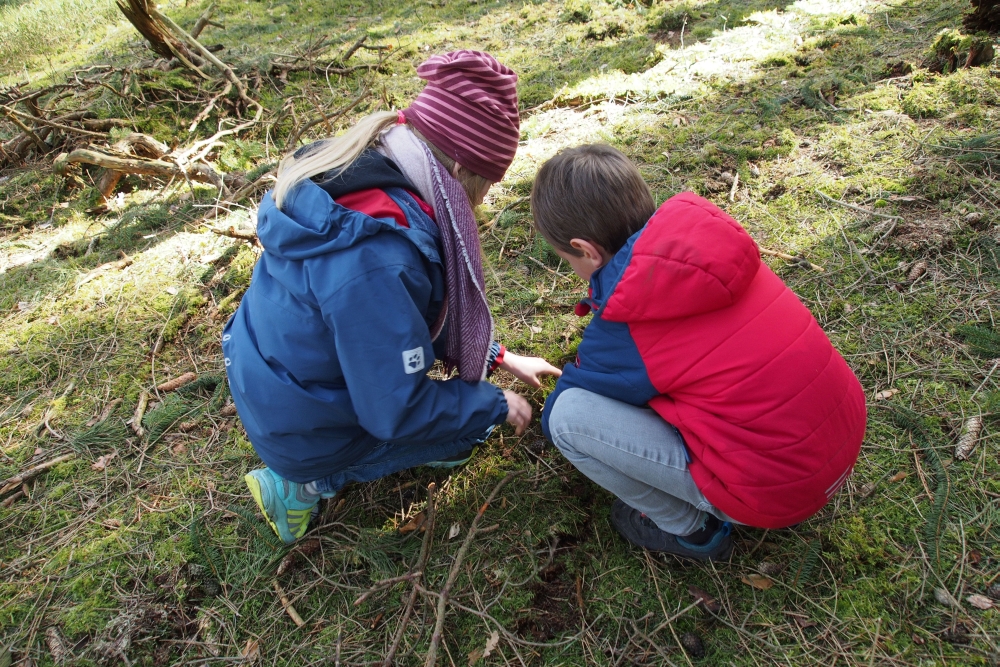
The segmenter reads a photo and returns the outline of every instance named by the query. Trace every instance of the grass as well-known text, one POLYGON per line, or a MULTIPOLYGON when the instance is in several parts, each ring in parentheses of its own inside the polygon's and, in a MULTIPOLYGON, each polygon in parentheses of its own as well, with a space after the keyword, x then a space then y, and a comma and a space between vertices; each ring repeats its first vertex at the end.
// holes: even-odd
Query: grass
MULTIPOLYGON (((706 567, 653 557, 624 545, 607 520, 611 497, 581 476, 533 429, 519 439, 503 428, 468 466, 451 474, 418 469, 352 488, 327 507, 313 538, 290 556, 257 517, 241 476, 259 463, 236 418, 227 416, 218 333, 248 283, 257 252, 251 247, 211 233, 200 216, 216 193, 207 187, 128 178, 123 209, 95 218, 84 212, 97 201, 88 169, 75 190, 38 161, 0 176, 0 478, 67 452, 77 456, 27 483, 27 495, 0 512, 0 663, 50 665, 65 653, 72 664, 334 664, 374 663, 387 652, 410 592, 405 582, 381 590, 356 607, 354 600, 377 581, 407 573, 419 556, 421 535, 397 531, 424 507, 428 482, 438 483, 438 521, 423 584, 440 591, 477 509, 506 471, 522 471, 488 510, 463 567, 454 594, 466 611, 449 609, 440 664, 996 665, 1000 630, 996 609, 981 612, 966 600, 996 584, 1000 483, 995 420, 1000 394, 994 353, 999 272, 996 161, 1000 82, 991 66, 940 76, 921 67, 938 30, 959 26, 962 7, 937 0, 641 3, 617 2, 223 2, 217 7, 226 29, 208 28, 204 41, 224 43, 223 57, 249 78, 260 72, 266 123, 211 154, 219 170, 253 170, 276 160, 287 137, 320 109, 339 109, 367 88, 373 92, 333 129, 373 109, 405 105, 420 87, 413 70, 426 54, 456 48, 490 49, 519 72, 523 135, 518 157, 481 212, 487 220, 528 193, 537 166, 560 147, 597 139, 614 144, 636 160, 659 201, 688 188, 708 197, 740 219, 762 247, 807 257, 825 272, 767 259, 815 314, 870 396, 868 434, 853 478, 819 515, 788 531, 739 528, 733 561, 706 567), (269 63, 325 36, 340 50, 362 35, 395 48, 380 71, 335 78, 293 73, 287 83, 267 78, 269 63), (962 424, 976 414, 986 421, 978 446, 966 462, 951 458, 962 424), (192 370, 203 380, 179 392, 157 395, 153 386, 192 370), (140 438, 127 424, 143 391, 153 393, 140 438), (720 601, 717 615, 692 607, 692 584, 720 601), (296 628, 274 591, 276 580, 306 623, 296 628), (702 639, 706 656, 688 655, 679 645, 688 632, 702 639), (125 252, 132 265, 93 273, 125 252), (773 585, 764 591, 743 581, 764 574, 773 585), (890 217, 869 215, 824 199, 818 194, 890 217), (500 643, 481 658, 493 630, 500 643)), ((167 142, 207 137, 217 128, 218 113, 186 132, 215 83, 200 85, 176 72, 132 71, 125 66, 149 55, 112 11, 61 2, 64 19, 41 31, 44 0, 0 4, 4 83, 58 81, 77 66, 111 65, 106 88, 61 104, 86 104, 167 142)), ((586 324, 571 309, 585 287, 532 231, 526 203, 509 207, 483 235, 488 287, 500 340, 516 351, 569 360, 586 324)), ((398 664, 421 664, 429 644, 434 600, 419 597, 398 664)), ((188 27, 206 6, 174 4, 165 10, 188 27)), ((238 211, 215 226, 249 226, 253 211, 238 211)), ((378 54, 361 51, 352 62, 376 62, 378 54)), ((528 394, 538 407, 551 386, 528 394)))

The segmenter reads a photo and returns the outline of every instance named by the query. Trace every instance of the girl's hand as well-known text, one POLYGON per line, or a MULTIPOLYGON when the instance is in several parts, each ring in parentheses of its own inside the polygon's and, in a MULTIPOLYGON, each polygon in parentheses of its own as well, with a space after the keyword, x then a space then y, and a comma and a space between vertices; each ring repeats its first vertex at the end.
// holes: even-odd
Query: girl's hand
POLYGON ((562 371, 540 357, 530 357, 514 354, 507 350, 504 355, 500 368, 512 374, 524 383, 536 388, 541 386, 541 376, 550 375, 557 377, 561 376, 562 371))
POLYGON ((523 433, 530 423, 532 416, 532 408, 525 398, 514 392, 507 390, 502 390, 508 406, 508 413, 506 421, 515 427, 515 435, 519 436, 523 433))

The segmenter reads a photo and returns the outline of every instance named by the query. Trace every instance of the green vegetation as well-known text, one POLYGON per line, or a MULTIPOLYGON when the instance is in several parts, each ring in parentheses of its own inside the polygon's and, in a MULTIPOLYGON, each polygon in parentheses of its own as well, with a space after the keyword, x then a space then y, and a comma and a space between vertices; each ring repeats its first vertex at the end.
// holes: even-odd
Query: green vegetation
MULTIPOLYGON (((426 506, 428 482, 437 482, 437 522, 423 586, 441 591, 471 520, 507 471, 522 470, 486 512, 453 591, 440 665, 796 664, 995 665, 1000 653, 999 612, 976 608, 968 597, 997 595, 1000 465, 998 460, 1000 237, 997 183, 1000 82, 993 65, 933 71, 927 57, 944 30, 960 29, 962 4, 942 0, 642 1, 435 0, 417 3, 220 0, 216 13, 226 29, 210 27, 200 37, 249 82, 266 110, 262 123, 213 147, 206 157, 220 172, 266 173, 305 124, 327 114, 302 140, 340 130, 363 113, 405 105, 420 88, 414 69, 427 54, 458 48, 489 50, 520 73, 523 144, 505 182, 495 186, 481 212, 487 281, 500 340, 516 351, 570 360, 586 322, 572 313, 584 286, 532 231, 526 197, 538 165, 562 146, 592 141, 611 142, 636 160, 659 202, 684 189, 707 196, 742 221, 761 247, 812 261, 767 260, 812 311, 855 371, 870 397, 868 435, 853 477, 821 514, 790 530, 739 528, 733 562, 704 567, 653 557, 626 546, 607 521, 611 498, 576 472, 534 429, 519 438, 502 428, 468 466, 451 474, 419 468, 350 489, 323 508, 315 530, 294 552, 278 544, 256 513, 241 476, 259 462, 228 405, 218 335, 249 281, 258 249, 210 230, 252 228, 252 209, 206 220, 217 191, 203 184, 128 176, 108 212, 96 213, 98 168, 84 167, 73 180, 51 172, 52 154, 0 172, 0 479, 66 453, 75 455, 25 484, 25 496, 0 507, 0 664, 158 665, 249 664, 372 664, 387 654, 410 594, 406 581, 380 589, 357 606, 353 602, 377 581, 406 574, 417 562, 422 534, 398 532, 426 506), (343 52, 360 37, 391 50, 359 50, 346 64, 373 66, 341 74, 274 71, 273 66, 329 40, 324 59, 343 52), (963 425, 973 415, 986 423, 968 461, 951 456, 963 425), (187 371, 200 379, 172 393, 152 388, 187 371), (693 607, 692 585, 719 601, 715 614, 693 607), (152 394, 139 436, 130 422, 144 392, 152 394), (276 581, 306 624, 297 628, 278 597, 276 581), (680 648, 688 632, 702 639, 704 658, 680 648), (486 658, 481 655, 495 630, 500 640, 486 658)), ((207 138, 240 110, 232 92, 206 118, 194 121, 223 84, 135 63, 154 57, 111 3, 0 0, 0 85, 52 85, 101 64, 104 84, 59 104, 86 106, 169 144, 207 138)), ((402 641, 398 665, 422 665, 433 625, 435 597, 420 597, 402 641)), ((161 8, 189 28, 209 3, 161 8)), ((540 407, 549 386, 529 395, 540 407)), ((3 121, 0 143, 17 130, 3 121)))

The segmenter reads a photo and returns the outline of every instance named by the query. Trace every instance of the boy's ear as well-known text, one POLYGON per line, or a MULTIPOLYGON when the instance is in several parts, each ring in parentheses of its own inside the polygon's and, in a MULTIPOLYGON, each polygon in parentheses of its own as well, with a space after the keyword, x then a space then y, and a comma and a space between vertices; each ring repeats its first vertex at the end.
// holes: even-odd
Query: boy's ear
POLYGON ((601 246, 591 241, 575 238, 570 240, 570 246, 579 252, 585 257, 587 261, 592 263, 599 267, 606 263, 610 258, 610 254, 601 246))

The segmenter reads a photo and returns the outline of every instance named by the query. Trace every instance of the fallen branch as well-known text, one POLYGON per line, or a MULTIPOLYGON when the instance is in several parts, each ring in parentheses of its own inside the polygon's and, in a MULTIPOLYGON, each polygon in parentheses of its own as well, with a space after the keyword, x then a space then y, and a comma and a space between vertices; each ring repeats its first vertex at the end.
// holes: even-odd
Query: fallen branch
POLYGON ((539 260, 529 255, 523 255, 528 259, 547 271, 555 275, 564 280, 571 282, 573 282, 572 278, 556 271, 552 269, 539 260))
POLYGON ((422 576, 423 572, 418 570, 396 577, 379 581, 374 584, 366 591, 359 596, 354 602, 354 606, 359 606, 372 595, 382 589, 404 581, 411 581, 422 576))
POLYGON ((483 225, 479 230, 481 232, 485 231, 493 227, 499 220, 503 214, 530 199, 528 196, 523 196, 506 205, 488 222, 483 225))
POLYGON ((143 391, 140 396, 131 421, 130 426, 133 431, 137 436, 142 437, 146 434, 142 425, 142 421, 149 399, 149 392, 143 391))
POLYGON ((167 177, 184 177, 194 181, 208 183, 223 191, 225 187, 222 177, 212 168, 202 164, 189 164, 183 169, 177 164, 158 159, 152 160, 137 158, 122 158, 87 149, 77 149, 68 154, 64 153, 57 157, 53 165, 57 173, 65 174, 69 164, 80 163, 90 164, 112 170, 135 174, 152 175, 167 177))
POLYGON ((224 28, 224 25, 213 21, 211 19, 216 7, 215 3, 212 3, 195 23, 190 33, 193 38, 197 39, 202 31, 209 25, 221 28, 224 28))
POLYGON ((278 595, 283 608, 296 625, 298 627, 302 627, 306 624, 292 605, 286 594, 276 580, 273 583, 275 591, 278 595))
POLYGON ((68 132, 84 135, 101 139, 106 139, 106 135, 104 134, 70 126, 38 117, 6 107, 3 107, 8 116, 17 124, 24 129, 14 116, 18 116, 32 122, 68 132))
POLYGON ((59 464, 75 458, 76 453, 70 453, 55 458, 41 464, 35 466, 15 476, 5 479, 0 485, 0 495, 7 493, 16 489, 26 481, 30 480, 42 473, 59 464))
POLYGON ((10 120, 30 138, 40 150, 45 151, 49 149, 49 147, 33 130, 16 117, 14 110, 4 107, 3 110, 10 120))
POLYGON ((382 667, 391 667, 401 642, 413 610, 418 593, 421 587, 419 582, 428 560, 432 541, 436 516, 436 511, 434 500, 436 486, 433 482, 428 485, 428 499, 425 511, 427 515, 424 535, 418 560, 413 572, 412 589, 399 626, 394 636, 390 649, 382 663, 382 667))
POLYGON ((316 125, 323 123, 329 123, 340 118, 356 106, 369 95, 369 89, 365 89, 362 93, 345 107, 331 116, 323 116, 308 123, 294 132, 290 137, 286 144, 286 148, 291 148, 295 146, 301 136, 307 131, 316 125))
POLYGON ((123 259, 103 264, 90 271, 77 282, 75 286, 78 288, 91 281, 99 276, 109 270, 120 270, 125 268, 133 263, 132 257, 125 257, 123 259))
POLYGON ((820 272, 824 272, 826 270, 821 266, 808 262, 805 258, 761 247, 759 247, 760 254, 776 257, 805 266, 813 270, 820 272))
POLYGON ((825 200, 840 206, 862 213, 873 216, 881 217, 887 219, 898 220, 902 220, 904 219, 900 216, 876 212, 868 209, 835 199, 829 196, 817 189, 815 191, 819 196, 825 200))
POLYGON ((470 527, 467 535, 455 558, 453 565, 445 584, 438 596, 438 602, 436 612, 436 621, 424 667, 435 667, 437 658, 437 652, 441 641, 445 615, 450 593, 458 577, 462 563, 476 535, 479 523, 488 508, 498 493, 510 480, 519 475, 523 471, 514 471, 507 474, 496 486, 480 508, 470 527))
POLYGON ((232 226, 225 229, 210 228, 211 232, 217 235, 247 241, 255 244, 258 242, 258 238, 255 232, 244 232, 237 230, 232 226))

